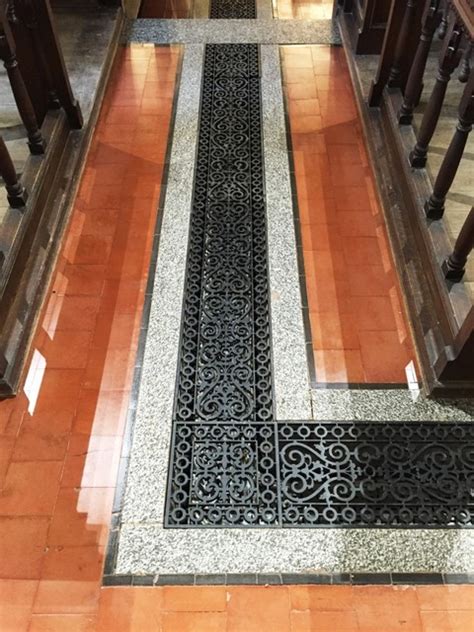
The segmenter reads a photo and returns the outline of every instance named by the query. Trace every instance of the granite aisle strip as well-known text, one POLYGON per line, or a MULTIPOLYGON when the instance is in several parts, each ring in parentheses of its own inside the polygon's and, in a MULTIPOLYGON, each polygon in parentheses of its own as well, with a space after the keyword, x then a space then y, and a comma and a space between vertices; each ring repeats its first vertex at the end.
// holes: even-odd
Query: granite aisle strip
POLYGON ((151 522, 162 524, 169 454, 178 354, 189 229, 189 222, 194 174, 202 71, 204 56, 204 45, 188 45, 185 49, 177 104, 168 178, 156 270, 143 363, 137 409, 134 420, 133 437, 121 519, 125 523, 151 522))
POLYGON ((294 229, 293 206, 286 134, 283 94, 278 46, 261 46, 260 50, 263 81, 261 80, 266 202, 271 300, 271 319, 276 420, 311 419, 311 410, 309 378, 305 344, 305 335, 302 315, 296 242, 294 229))
POLYGON ((403 421, 470 422, 474 421, 474 399, 463 398, 455 399, 429 399, 423 396, 419 390, 397 389, 369 389, 365 388, 345 389, 317 389, 311 391, 313 419, 320 421, 365 421, 369 419, 373 421, 403 421))
POLYGON ((341 45, 341 40, 337 24, 330 20, 286 20, 266 19, 248 20, 230 19, 208 20, 178 19, 163 20, 157 19, 136 19, 129 27, 126 37, 129 43, 181 44, 202 43, 248 43, 271 44, 304 44, 341 45))

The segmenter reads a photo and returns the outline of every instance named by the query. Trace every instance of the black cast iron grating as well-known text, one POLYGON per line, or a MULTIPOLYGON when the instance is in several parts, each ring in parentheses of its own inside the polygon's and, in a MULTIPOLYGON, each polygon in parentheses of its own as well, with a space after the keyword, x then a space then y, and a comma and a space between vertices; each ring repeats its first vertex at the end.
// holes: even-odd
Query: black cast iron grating
POLYGON ((256 0, 211 0, 210 7, 210 19, 253 19, 257 18, 256 0))
POLYGON ((190 232, 165 518, 165 526, 174 528, 247 527, 360 527, 421 528, 472 527, 474 523, 474 424, 443 422, 275 422, 273 403, 268 266, 263 168, 259 54, 258 45, 206 45, 196 170, 190 232))

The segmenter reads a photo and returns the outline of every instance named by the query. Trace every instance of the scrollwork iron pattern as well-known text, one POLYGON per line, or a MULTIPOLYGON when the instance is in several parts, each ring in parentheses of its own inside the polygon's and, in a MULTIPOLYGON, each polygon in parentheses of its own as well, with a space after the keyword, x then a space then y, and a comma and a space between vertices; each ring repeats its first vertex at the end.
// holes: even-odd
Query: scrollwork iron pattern
POLYGON ((175 413, 176 421, 267 421, 273 419, 268 284, 261 123, 258 45, 207 45, 206 49, 197 160, 189 246, 175 413))
POLYGON ((474 526, 474 423, 438 422, 276 422, 273 411, 268 286, 258 47, 254 45, 208 45, 206 49, 197 158, 185 291, 165 519, 166 527, 336 527, 445 528, 474 526))
POLYGON ((271 526, 279 522, 275 425, 262 423, 246 424, 217 422, 206 424, 175 424, 172 451, 173 458, 172 475, 169 482, 168 495, 167 526, 188 527, 271 526))
POLYGON ((257 17, 256 0, 211 0, 210 9, 210 19, 220 19, 218 18, 231 19, 254 19, 257 17))
POLYGON ((292 422, 215 424, 177 424, 175 428, 168 498, 167 527, 312 527, 445 528, 474 526, 474 425, 470 423, 428 422, 292 422))
POLYGON ((278 445, 281 498, 282 522, 285 526, 430 527, 473 526, 474 494, 474 424, 417 422, 397 423, 328 422, 324 423, 284 423, 278 425, 278 445))

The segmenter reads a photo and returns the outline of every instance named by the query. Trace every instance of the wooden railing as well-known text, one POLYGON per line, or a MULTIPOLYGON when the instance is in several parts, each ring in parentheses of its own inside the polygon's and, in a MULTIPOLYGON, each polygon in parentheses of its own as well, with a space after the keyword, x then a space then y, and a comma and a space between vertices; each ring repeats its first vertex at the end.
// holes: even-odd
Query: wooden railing
POLYGON ((460 223, 457 209, 454 235, 450 203, 459 193, 452 185, 457 174, 465 185, 474 177, 465 148, 474 120, 474 72, 471 65, 474 35, 474 0, 338 0, 338 17, 371 154, 375 161, 374 168, 415 334, 425 384, 430 391, 464 388, 474 389, 474 304, 468 286, 460 281, 473 281, 466 273, 468 260, 474 247, 474 212, 471 208, 473 191, 463 190, 463 201, 467 200, 465 216, 460 223), (361 51, 377 56, 376 71, 372 70, 374 58, 359 55, 361 51), (463 88, 450 84, 453 76, 463 84, 463 88), (429 150, 436 133, 436 142, 433 153, 429 150), (374 20, 375 15, 385 15, 387 20, 374 20), (373 73, 372 83, 368 78, 368 70, 373 73), (457 122, 453 114, 453 105, 457 110, 457 122), (452 137, 447 126, 452 121, 452 137), (439 161, 441 139, 443 152, 439 161), (433 164, 439 165, 433 173, 433 164))
MULTIPOLYGON (((410 124, 422 91, 426 62, 437 27, 443 42, 439 55, 438 70, 434 86, 425 109, 415 145, 409 154, 409 162, 414 169, 425 168, 430 143, 437 127, 449 82, 455 70, 459 67, 459 80, 466 84, 458 109, 458 123, 435 180, 432 193, 424 204, 426 218, 437 221, 443 217, 446 199, 461 162, 466 143, 474 121, 474 75, 470 63, 474 38, 474 3, 470 0, 449 0, 443 3, 438 0, 397 0, 393 3, 385 37, 385 41, 376 78, 369 97, 369 105, 376 106, 380 104, 383 89, 387 85, 393 87, 398 85, 403 93, 403 101, 398 114, 399 125, 410 124), (414 58, 406 60, 403 53, 415 36, 419 36, 414 58), (417 11, 422 6, 421 20, 417 21, 417 11), (406 82, 399 81, 404 72, 407 77, 406 82)), ((474 224, 471 212, 467 217, 458 240, 462 245, 463 256, 468 256, 474 242, 474 224), (469 242, 471 247, 466 251, 469 242)), ((451 266, 445 262, 443 268, 449 281, 459 281, 462 277, 461 268, 454 274, 451 266)))
MULTIPOLYGON (((48 109, 64 107, 71 127, 77 129, 82 126, 82 117, 80 107, 73 95, 53 24, 50 6, 48 0, 0 0, 0 57, 6 69, 18 111, 26 131, 27 141, 31 153, 37 155, 45 154, 46 142, 41 132, 40 128, 48 109)), ((27 193, 17 177, 12 160, 4 141, 0 137, 0 174, 5 182, 9 204, 17 208, 26 205, 27 193)))

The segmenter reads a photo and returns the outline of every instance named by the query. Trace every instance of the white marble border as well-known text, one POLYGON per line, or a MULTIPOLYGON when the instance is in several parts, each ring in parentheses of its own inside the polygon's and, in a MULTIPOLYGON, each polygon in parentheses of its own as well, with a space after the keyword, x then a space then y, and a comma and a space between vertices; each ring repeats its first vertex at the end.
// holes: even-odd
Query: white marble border
POLYGON ((292 198, 279 53, 279 46, 260 46, 262 75, 261 87, 267 222, 271 303, 271 319, 276 418, 280 420, 306 420, 311 418, 310 388, 302 313, 302 304, 299 281, 292 198))
POLYGON ((164 529, 153 525, 126 526, 122 530, 116 574, 208 574, 235 573, 282 573, 419 572, 456 573, 471 572, 474 568, 474 531, 463 530, 299 529, 164 529))
POLYGON ((134 423, 132 445, 122 515, 122 522, 163 522, 163 516, 176 377, 190 217, 198 128, 202 71, 204 59, 204 45, 188 45, 185 50, 181 75, 166 194, 153 293, 146 341, 136 417, 134 423))

